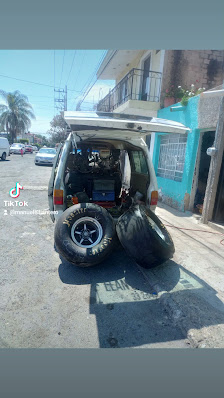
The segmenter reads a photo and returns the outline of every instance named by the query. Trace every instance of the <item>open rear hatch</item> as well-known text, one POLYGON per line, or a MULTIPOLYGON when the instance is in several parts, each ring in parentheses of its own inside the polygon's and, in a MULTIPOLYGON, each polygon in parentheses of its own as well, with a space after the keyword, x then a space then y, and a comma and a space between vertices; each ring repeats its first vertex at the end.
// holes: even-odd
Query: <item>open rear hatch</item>
MULTIPOLYGON (((64 147, 67 152, 72 139, 93 141, 97 141, 101 144, 100 140, 112 140, 127 141, 136 144, 140 147, 143 143, 142 140, 147 135, 153 133, 171 133, 184 134, 191 131, 182 124, 164 119, 140 117, 129 115, 113 113, 91 112, 79 112, 65 111, 63 115, 66 122, 70 127, 73 133, 68 137, 64 147)), ((118 218, 116 227, 117 233, 121 243, 129 255, 133 257, 139 265, 149 268, 165 261, 172 256, 174 249, 173 242, 164 226, 152 211, 141 204, 141 197, 133 207, 131 197, 130 197, 122 215, 116 213, 114 218, 118 218)), ((72 175, 70 186, 72 199, 77 198, 81 194, 86 194, 93 202, 87 203, 86 199, 80 202, 77 206, 86 206, 87 212, 89 207, 91 211, 91 217, 95 220, 98 211, 103 212, 106 216, 105 226, 113 226, 113 219, 110 221, 108 202, 116 211, 116 203, 115 199, 117 195, 116 192, 120 193, 121 189, 121 184, 119 172, 116 168, 116 153, 112 156, 115 160, 114 165, 114 170, 112 175, 107 173, 98 176, 98 171, 95 176, 92 169, 90 179, 88 172, 86 177, 84 172, 79 178, 79 168, 73 171, 75 175, 72 182, 72 175), (108 213, 103 208, 103 199, 107 205, 108 213)), ((64 227, 62 222, 55 225, 59 235, 58 242, 58 247, 68 241, 61 239, 62 236, 60 228, 64 227)), ((67 259, 74 262, 66 246, 62 251, 67 259)), ((88 258, 88 252, 84 258, 83 263, 91 264, 92 259, 96 261, 93 257, 88 258)), ((148 179, 148 175, 140 172, 136 172, 136 180, 139 184, 141 174, 148 179)), ((83 235, 79 241, 78 250, 85 240, 90 240, 83 235)), ((81 235, 87 229, 85 224, 82 230, 76 230, 77 236, 81 235)), ((53 182, 53 173, 52 180, 49 186, 49 194, 52 194, 53 182)), ((85 155, 80 163, 79 167, 85 166, 85 155)), ((69 214, 69 208, 62 214, 69 214)), ((96 233, 96 228, 94 223, 94 229, 91 233, 96 233)), ((57 189, 62 192, 60 184, 57 189)), ((101 246, 100 253, 105 249, 101 246)), ((66 155, 66 151, 63 152, 62 157, 66 155)), ((143 182, 145 187, 146 183, 144 178, 143 182)), ((77 152, 74 156, 79 156, 77 152)), ((71 206, 75 203, 72 201, 71 206)), ((63 230, 63 234, 67 231, 63 230)))
POLYGON ((92 112, 64 111, 63 116, 66 122, 70 127, 72 131, 76 132, 78 136, 84 139, 92 138, 103 139, 117 139, 126 141, 130 141, 143 138, 147 135, 153 132, 158 133, 174 133, 185 134, 191 130, 183 125, 183 124, 169 120, 157 118, 138 116, 114 113, 92 112))

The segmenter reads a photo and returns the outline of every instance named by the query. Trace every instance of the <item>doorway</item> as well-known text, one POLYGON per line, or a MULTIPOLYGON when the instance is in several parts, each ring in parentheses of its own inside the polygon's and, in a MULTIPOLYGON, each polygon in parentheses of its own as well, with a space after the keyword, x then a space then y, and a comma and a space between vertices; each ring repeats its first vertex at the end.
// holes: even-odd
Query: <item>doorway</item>
POLYGON ((214 209, 213 216, 213 221, 217 223, 224 224, 224 156, 223 154, 222 164, 221 166, 219 179, 216 196, 214 209))
POLYGON ((149 100, 150 86, 150 69, 151 59, 151 55, 150 54, 145 60, 143 64, 143 74, 142 81, 141 100, 143 101, 147 101, 149 100))
POLYGON ((206 152, 209 147, 213 146, 215 135, 215 131, 209 131, 203 133, 202 141, 201 146, 200 159, 198 177, 197 189, 196 191, 194 203, 194 207, 193 212, 195 213, 202 214, 203 204, 207 184, 207 180, 209 171, 211 158, 206 152))

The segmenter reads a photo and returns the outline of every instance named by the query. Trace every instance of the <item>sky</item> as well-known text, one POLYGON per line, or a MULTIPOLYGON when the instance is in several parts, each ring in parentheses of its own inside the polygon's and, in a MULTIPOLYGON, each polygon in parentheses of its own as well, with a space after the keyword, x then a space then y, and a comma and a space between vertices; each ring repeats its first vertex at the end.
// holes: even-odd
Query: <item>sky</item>
MULTIPOLYGON (((32 121, 32 125, 29 131, 34 133, 45 134, 50 128, 50 122, 54 116, 60 112, 55 106, 61 105, 54 102, 54 98, 60 95, 54 92, 54 87, 62 89, 67 85, 68 91, 68 110, 75 110, 76 106, 82 95, 96 80, 96 72, 106 53, 106 50, 0 50, 0 90, 11 92, 18 90, 27 96, 36 116, 36 120, 32 121), (30 82, 39 83, 34 84, 30 82)), ((91 110, 94 104, 104 97, 114 85, 114 81, 110 80, 99 80, 89 92, 81 106, 81 110, 91 110)), ((0 97, 0 104, 5 102, 0 97)))

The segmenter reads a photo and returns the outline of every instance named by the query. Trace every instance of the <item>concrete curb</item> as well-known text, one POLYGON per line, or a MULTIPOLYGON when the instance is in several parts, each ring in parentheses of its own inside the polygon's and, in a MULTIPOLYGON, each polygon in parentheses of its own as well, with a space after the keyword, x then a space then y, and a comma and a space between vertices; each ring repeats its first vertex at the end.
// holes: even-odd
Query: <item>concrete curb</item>
POLYGON ((215 231, 220 232, 220 236, 222 234, 224 238, 224 225, 220 225, 216 223, 212 222, 209 221, 208 224, 208 226, 215 230, 215 231))

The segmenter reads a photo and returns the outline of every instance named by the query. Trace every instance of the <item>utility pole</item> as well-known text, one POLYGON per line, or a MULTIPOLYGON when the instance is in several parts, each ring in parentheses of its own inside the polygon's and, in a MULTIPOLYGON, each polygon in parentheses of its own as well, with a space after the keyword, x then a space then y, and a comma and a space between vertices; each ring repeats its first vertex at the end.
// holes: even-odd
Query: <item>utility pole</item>
POLYGON ((67 86, 66 84, 65 89, 64 104, 64 110, 67 111, 67 86))
POLYGON ((211 159, 207 184, 204 202, 203 207, 202 217, 201 219, 202 223, 207 224, 212 218, 214 208, 217 189, 219 178, 222 161, 224 148, 224 95, 221 99, 219 113, 219 117, 216 130, 214 144, 213 148, 211 148, 213 152, 211 155, 211 159))
POLYGON ((54 102, 58 104, 55 108, 61 111, 63 110, 67 110, 67 86, 65 86, 65 89, 54 89, 54 92, 57 93, 58 96, 57 97, 55 96, 54 102))

